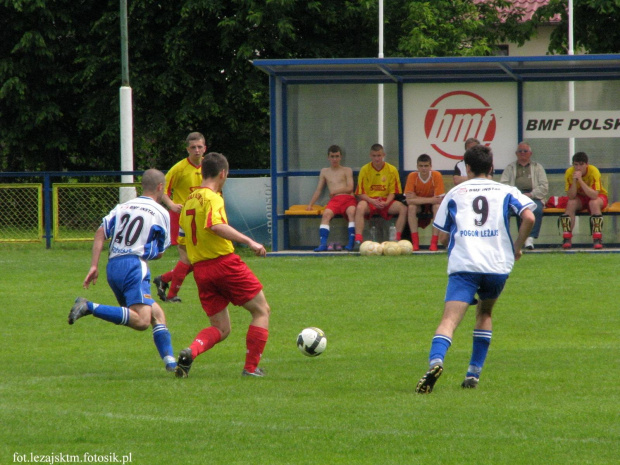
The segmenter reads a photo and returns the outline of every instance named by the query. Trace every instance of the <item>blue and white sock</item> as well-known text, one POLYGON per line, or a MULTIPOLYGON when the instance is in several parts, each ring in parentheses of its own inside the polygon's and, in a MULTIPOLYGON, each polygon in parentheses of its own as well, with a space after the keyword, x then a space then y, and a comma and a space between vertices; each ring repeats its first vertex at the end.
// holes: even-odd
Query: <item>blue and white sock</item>
POLYGON ((479 378, 483 366, 486 358, 491 341, 492 335, 492 331, 482 330, 473 330, 473 345, 471 358, 466 377, 472 377, 479 378))
POLYGON ((436 334, 433 339, 429 356, 429 366, 432 367, 436 365, 442 365, 446 354, 452 342, 451 338, 447 336, 439 334, 436 334))
POLYGON ((348 241, 347 248, 352 250, 354 245, 355 239, 355 223, 353 222, 349 222, 348 225, 348 241))
MULTIPOLYGON (((92 303, 92 314, 96 317, 106 321, 111 322, 118 325, 123 325, 128 326, 130 313, 129 308, 123 307, 103 305, 92 303)), ((88 304, 90 310, 90 301, 88 304)))
POLYGON ((172 371, 176 366, 176 361, 171 342, 171 336, 166 324, 158 324, 154 326, 152 331, 153 335, 153 339, 160 356, 164 362, 168 371, 172 371))
POLYGON ((323 247, 327 247, 328 235, 329 237, 330 230, 330 226, 328 225, 320 225, 319 234, 320 232, 320 246, 323 247))

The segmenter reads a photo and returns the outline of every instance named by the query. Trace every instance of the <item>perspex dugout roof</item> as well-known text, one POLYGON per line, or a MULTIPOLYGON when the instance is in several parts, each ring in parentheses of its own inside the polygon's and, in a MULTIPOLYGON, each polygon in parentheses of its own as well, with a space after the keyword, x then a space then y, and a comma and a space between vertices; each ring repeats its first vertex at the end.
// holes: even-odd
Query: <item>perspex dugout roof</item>
POLYGON ((253 61, 253 65, 288 84, 353 82, 360 83, 420 82, 487 81, 556 81, 609 80, 620 79, 620 54, 606 54, 604 55, 562 55, 515 57, 453 57, 431 58, 363 58, 329 59, 259 59, 253 61))

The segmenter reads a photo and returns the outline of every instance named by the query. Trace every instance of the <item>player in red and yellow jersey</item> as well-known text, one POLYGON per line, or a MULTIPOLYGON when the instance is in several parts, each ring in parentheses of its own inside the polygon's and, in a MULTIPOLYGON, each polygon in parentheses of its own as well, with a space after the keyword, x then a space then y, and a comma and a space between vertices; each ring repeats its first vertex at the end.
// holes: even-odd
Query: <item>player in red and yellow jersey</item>
POLYGON ((234 251, 232 241, 245 244, 259 256, 266 256, 265 247, 229 226, 221 192, 228 175, 228 163, 223 154, 211 153, 204 156, 202 163, 203 183, 189 195, 181 213, 180 224, 182 237, 184 233, 188 257, 194 268, 194 278, 197 284, 201 304, 212 325, 199 332, 190 346, 180 352, 177 364, 176 377, 186 377, 195 358, 227 337, 231 329, 230 319, 227 307, 229 303, 243 307, 250 312, 252 318, 246 337, 246 357, 242 375, 260 377, 265 375, 258 365, 267 341, 270 309, 263 292, 263 286, 253 273, 234 251))
POLYGON ((156 277, 153 281, 157 288, 158 297, 163 301, 172 302, 181 302, 178 293, 186 276, 193 270, 188 259, 183 239, 179 237, 179 216, 185 202, 192 190, 200 185, 202 181, 201 168, 202 158, 207 148, 204 136, 198 132, 191 132, 186 139, 186 148, 188 156, 173 166, 166 174, 163 202, 169 209, 171 224, 171 239, 172 245, 178 245, 179 259, 173 270, 156 277))
POLYGON ((586 208, 590 213, 590 221, 594 248, 599 249, 603 247, 602 240, 603 217, 601 212, 608 206, 608 198, 606 189, 602 185, 600 172, 594 165, 589 165, 587 153, 579 152, 574 155, 572 160, 573 164, 565 173, 565 182, 568 199, 566 210, 564 215, 560 217, 563 230, 563 248, 570 248, 572 244, 572 231, 575 221, 575 212, 586 208))
POLYGON ((387 220, 393 215, 399 215, 395 224, 397 239, 399 241, 407 218, 407 207, 399 201, 394 200, 396 194, 402 194, 402 189, 398 169, 384 160, 386 155, 383 146, 375 143, 371 148, 370 153, 371 162, 362 167, 358 176, 358 184, 355 193, 358 198, 358 202, 355 219, 355 246, 359 251, 359 246, 363 240, 363 233, 366 216, 379 215, 387 220))
MULTIPOLYGON (((424 228, 431 223, 435 216, 445 194, 445 190, 443 180, 441 173, 432 170, 432 161, 430 156, 426 154, 421 154, 417 160, 417 167, 418 171, 410 173, 407 180, 404 192, 407 200, 408 208, 408 220, 411 233, 411 238, 414 251, 419 250, 419 242, 418 227, 424 228)), ((439 232, 434 226, 429 251, 438 251, 438 236, 439 232)))

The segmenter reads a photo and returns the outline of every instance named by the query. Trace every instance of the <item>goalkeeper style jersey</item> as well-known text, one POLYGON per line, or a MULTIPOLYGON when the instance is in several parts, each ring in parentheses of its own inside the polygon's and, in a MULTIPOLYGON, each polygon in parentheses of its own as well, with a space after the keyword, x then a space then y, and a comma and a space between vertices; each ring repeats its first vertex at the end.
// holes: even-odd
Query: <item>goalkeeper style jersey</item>
POLYGON ((231 241, 223 238, 211 231, 211 227, 218 224, 228 224, 225 209, 224 200, 221 194, 215 192, 208 188, 197 188, 189 195, 181 213, 180 225, 185 235, 185 243, 189 259, 192 264, 230 254, 234 252, 234 247, 231 241))
POLYGON ((174 165, 166 174, 166 181, 164 191, 174 203, 180 204, 184 204, 190 192, 202 184, 201 165, 196 166, 190 162, 189 158, 185 158, 174 165))
POLYGON ((385 198, 390 194, 402 194, 402 189, 399 174, 397 168, 386 162, 381 170, 376 170, 371 162, 361 168, 358 177, 358 182, 355 194, 358 195, 365 194, 372 198, 385 198))
POLYGON ((418 197, 434 197, 445 193, 443 178, 440 172, 436 171, 430 171, 429 176, 425 181, 421 179, 419 172, 413 172, 408 175, 405 187, 405 194, 410 192, 415 194, 418 197))
POLYGON ((463 272, 499 274, 509 274, 514 264, 514 249, 509 227, 510 212, 519 215, 526 208, 534 210, 536 205, 530 198, 524 195, 515 187, 503 184, 484 178, 475 178, 464 182, 450 190, 441 203, 435 218, 433 226, 444 232, 449 233, 448 258, 448 274, 463 272))
MULTIPOLYGON (((601 173, 596 167, 592 165, 588 165, 588 169, 586 175, 581 177, 584 183, 594 190, 598 191, 601 195, 607 195, 607 192, 602 184, 601 179, 601 173)), ((574 167, 570 166, 565 173, 565 190, 568 191, 574 181, 573 177, 574 171, 574 167)), ((585 195, 580 185, 577 185, 577 194, 585 195)))
POLYGON ((149 197, 142 196, 118 205, 103 219, 102 227, 106 239, 111 239, 109 247, 109 259, 125 255, 135 255, 145 260, 155 259, 170 246, 170 221, 168 211, 161 205, 149 197))

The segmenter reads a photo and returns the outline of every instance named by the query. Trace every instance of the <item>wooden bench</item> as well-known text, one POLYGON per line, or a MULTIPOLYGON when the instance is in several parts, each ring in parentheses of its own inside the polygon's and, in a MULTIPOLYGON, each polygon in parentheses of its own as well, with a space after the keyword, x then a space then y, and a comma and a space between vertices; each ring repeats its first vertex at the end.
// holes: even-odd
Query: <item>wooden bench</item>
MULTIPOLYGON (((620 202, 615 202, 610 204, 602 211, 603 215, 620 215, 620 202)), ((565 208, 543 208, 544 215, 555 216, 562 216, 565 212, 565 208)), ((589 211, 585 209, 577 212, 576 211, 576 215, 589 215, 589 211)))

